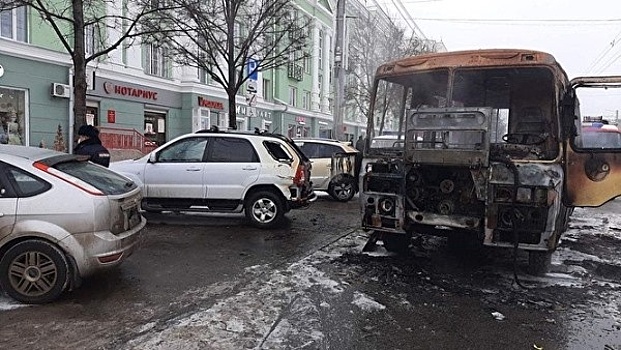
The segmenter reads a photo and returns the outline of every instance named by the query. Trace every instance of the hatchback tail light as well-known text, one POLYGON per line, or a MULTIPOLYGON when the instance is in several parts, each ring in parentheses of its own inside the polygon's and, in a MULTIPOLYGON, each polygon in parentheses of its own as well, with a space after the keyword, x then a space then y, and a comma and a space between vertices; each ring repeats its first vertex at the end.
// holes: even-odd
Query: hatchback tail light
POLYGON ((305 165, 301 164, 296 168, 296 173, 294 177, 293 182, 296 186, 302 186, 305 184, 306 180, 305 165))
POLYGON ((43 163, 39 162, 34 162, 33 166, 38 169, 56 177, 92 195, 104 195, 104 193, 100 190, 84 181, 77 178, 73 176, 58 170, 43 163))

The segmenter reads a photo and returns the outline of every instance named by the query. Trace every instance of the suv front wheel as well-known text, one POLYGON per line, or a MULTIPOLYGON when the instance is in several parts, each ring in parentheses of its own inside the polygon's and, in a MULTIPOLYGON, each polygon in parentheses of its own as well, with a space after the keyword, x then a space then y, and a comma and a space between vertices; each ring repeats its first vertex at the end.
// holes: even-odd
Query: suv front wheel
POLYGON ((285 212, 285 206, 281 198, 271 191, 258 191, 250 195, 245 202, 245 214, 247 218, 253 226, 264 229, 276 227, 282 222, 285 212))

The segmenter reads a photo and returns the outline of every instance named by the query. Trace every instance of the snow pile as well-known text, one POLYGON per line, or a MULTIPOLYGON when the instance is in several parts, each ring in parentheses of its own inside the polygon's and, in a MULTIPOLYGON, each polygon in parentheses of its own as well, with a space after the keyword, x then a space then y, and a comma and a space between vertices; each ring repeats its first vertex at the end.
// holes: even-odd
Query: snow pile
POLYGON ((386 307, 363 293, 359 292, 354 292, 354 299, 351 303, 357 306, 364 311, 369 311, 384 310, 386 307))

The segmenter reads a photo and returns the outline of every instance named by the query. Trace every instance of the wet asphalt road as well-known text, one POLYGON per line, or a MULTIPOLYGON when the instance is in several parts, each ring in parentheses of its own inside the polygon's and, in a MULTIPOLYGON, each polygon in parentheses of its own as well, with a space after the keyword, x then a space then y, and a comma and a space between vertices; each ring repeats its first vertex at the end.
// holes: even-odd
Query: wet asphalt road
POLYGON ((219 218, 211 216, 174 214, 146 214, 149 222, 138 251, 117 270, 91 278, 79 289, 48 305, 19 307, 5 297, 0 297, 1 349, 295 349, 588 349, 621 350, 621 262, 621 222, 615 215, 621 207, 617 201, 598 209, 577 210, 572 218, 571 227, 555 256, 551 275, 537 279, 524 275, 525 256, 518 256, 517 264, 521 287, 513 279, 513 258, 510 252, 489 251, 461 254, 449 251, 443 238, 415 237, 413 251, 406 256, 387 255, 381 246, 371 254, 359 253, 367 235, 358 229, 359 211, 357 202, 339 203, 322 196, 310 209, 289 212, 286 227, 269 231, 256 230, 245 225, 242 217, 219 218))

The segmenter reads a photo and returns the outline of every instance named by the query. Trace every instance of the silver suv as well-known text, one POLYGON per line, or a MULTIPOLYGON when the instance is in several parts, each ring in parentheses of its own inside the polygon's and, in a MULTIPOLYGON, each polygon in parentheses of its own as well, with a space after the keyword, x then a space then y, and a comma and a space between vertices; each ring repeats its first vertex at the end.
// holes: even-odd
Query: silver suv
POLYGON ((306 207, 316 198, 310 180, 311 162, 291 140, 281 135, 257 132, 246 133, 204 130, 175 138, 139 159, 111 163, 110 168, 125 174, 142 183, 144 197, 141 208, 148 212, 171 211, 189 211, 235 213, 244 211, 249 222, 258 228, 270 228, 278 225, 290 209, 306 207))
POLYGON ((72 155, 35 147, 0 145, 0 287, 10 296, 19 301, 27 303, 42 303, 54 300, 65 290, 79 285, 80 279, 96 272, 117 266, 132 253, 139 239, 139 233, 146 223, 139 211, 141 196, 140 188, 128 178, 88 161, 88 157, 72 155))

